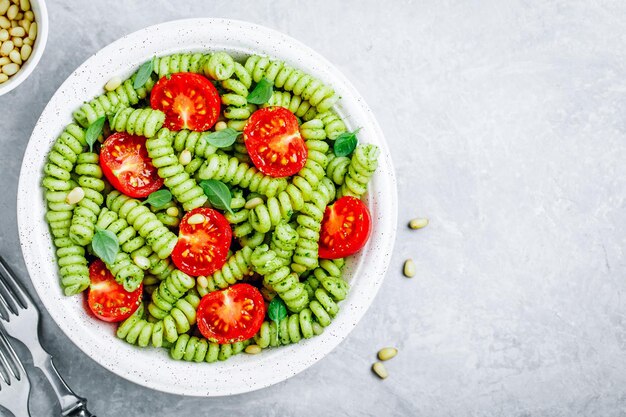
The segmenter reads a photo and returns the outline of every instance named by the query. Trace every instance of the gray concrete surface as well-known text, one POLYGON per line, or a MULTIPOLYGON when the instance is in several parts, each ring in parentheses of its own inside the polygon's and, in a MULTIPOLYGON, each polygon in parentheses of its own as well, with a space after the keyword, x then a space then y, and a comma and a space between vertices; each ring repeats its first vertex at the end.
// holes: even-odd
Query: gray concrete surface
MULTIPOLYGON (((544 1, 323 1, 255 0, 220 2, 184 1, 49 1, 51 36, 40 65, 24 85, 0 99, 0 251, 20 273, 25 273, 17 238, 15 200, 20 163, 32 128, 49 98, 66 77, 89 56, 118 37, 149 25, 177 18, 201 16, 244 19, 281 30, 315 48, 346 73, 373 108, 387 136, 398 173, 401 223, 394 258, 380 294, 358 328, 329 356, 302 374, 268 389, 229 398, 193 399, 157 393, 118 378, 78 351, 49 318, 44 315, 44 341, 70 385, 87 398, 98 416, 521 416, 626 416, 626 255, 626 28, 626 2, 614 1, 560 0, 544 1), (388 366, 390 377, 381 382, 368 370, 379 347, 394 344, 401 352, 388 366), (413 216, 429 216, 431 226, 416 233, 403 226, 413 216), (410 280, 401 276, 402 261, 409 256, 416 260, 417 276, 410 280)), ((40 376, 34 374, 32 416, 58 416, 51 392, 40 376)))

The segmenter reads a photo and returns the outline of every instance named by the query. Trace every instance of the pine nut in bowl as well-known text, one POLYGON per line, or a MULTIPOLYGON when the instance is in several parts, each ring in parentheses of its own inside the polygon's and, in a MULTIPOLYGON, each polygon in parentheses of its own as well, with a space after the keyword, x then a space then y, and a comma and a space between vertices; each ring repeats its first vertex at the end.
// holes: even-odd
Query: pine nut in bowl
POLYGON ((26 80, 38 64, 46 45, 49 25, 47 8, 44 0, 0 0, 0 96, 10 92, 26 80))

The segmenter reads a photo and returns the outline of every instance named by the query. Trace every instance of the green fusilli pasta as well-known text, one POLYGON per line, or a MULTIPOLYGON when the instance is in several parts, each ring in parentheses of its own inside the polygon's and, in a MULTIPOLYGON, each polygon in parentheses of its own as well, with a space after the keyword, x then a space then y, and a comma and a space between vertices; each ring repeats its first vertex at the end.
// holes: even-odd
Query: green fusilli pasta
POLYGON ((350 158, 345 156, 339 157, 335 156, 334 152, 327 153, 328 163, 326 170, 326 175, 333 180, 334 183, 338 185, 343 185, 350 163, 350 158))
POLYGON ((317 79, 299 70, 293 68, 279 61, 271 61, 269 58, 256 55, 252 55, 246 60, 245 67, 252 76, 253 80, 257 82, 264 78, 273 83, 275 87, 291 92, 296 95, 301 96, 303 100, 307 100, 320 112, 328 111, 335 104, 339 98, 335 93, 334 90, 317 79))
POLYGON ((75 168, 75 172, 79 175, 78 179, 78 183, 84 192, 84 196, 76 205, 71 222, 69 233, 70 238, 77 244, 84 246, 92 242, 95 230, 95 225, 100 211, 100 207, 103 203, 104 199, 102 192, 106 186, 102 179, 102 171, 99 164, 99 156, 95 153, 83 153, 78 155, 75 168))
POLYGON ((323 122, 327 138, 331 140, 335 140, 340 134, 348 131, 345 124, 334 111, 330 110, 323 113, 320 113, 315 117, 323 122))
POLYGON ((186 54, 175 54, 159 57, 155 57, 153 63, 153 69, 160 79, 161 78, 175 73, 184 72, 188 72, 202 74, 204 71, 204 67, 209 58, 209 55, 201 53, 188 53, 186 54))
POLYGON ((106 204, 109 209, 117 213, 120 217, 125 219, 146 241, 151 247, 159 258, 163 259, 169 256, 177 242, 177 236, 167 229, 148 208, 143 205, 137 200, 126 196, 117 191, 113 191, 107 195, 106 204))
POLYGON ((331 180, 324 176, 318 188, 313 194, 311 201, 306 203, 299 214, 296 219, 298 225, 297 229, 298 239, 293 257, 292 270, 300 274, 308 270, 313 269, 318 266, 318 255, 321 224, 327 204, 334 198, 335 192, 335 187, 331 180))
POLYGON ((312 337, 323 333, 323 328, 314 318, 312 312, 308 307, 301 311, 290 315, 280 321, 278 325, 274 322, 265 321, 254 339, 256 344, 262 348, 274 347, 296 343, 303 339, 308 339, 312 337))
POLYGON ((153 292, 151 302, 148 306, 148 310, 152 316, 158 319, 162 319, 169 314, 177 300, 178 300, 189 290, 195 286, 195 279, 191 277, 183 272, 175 269, 166 279, 162 281, 156 291, 153 292))
POLYGON ((205 180, 210 179, 216 179, 234 186, 238 186, 246 188, 252 192, 261 194, 269 197, 273 197, 287 188, 287 180, 284 178, 275 178, 262 174, 257 168, 253 167, 246 163, 240 162, 238 158, 222 154, 214 154, 208 156, 206 160, 198 172, 198 178, 205 180))
POLYGON ((366 192, 369 181, 376 169, 378 164, 378 160, 379 150, 377 146, 370 144, 365 144, 357 146, 351 158, 350 164, 342 186, 337 191, 337 198, 345 196, 351 196, 359 198, 366 192))
POLYGON ((250 259, 252 254, 252 248, 245 246, 242 249, 233 254, 226 262, 221 269, 217 271, 210 276, 206 277, 207 281, 207 285, 203 286, 198 282, 196 289, 201 296, 220 289, 224 289, 234 284, 251 274, 251 263, 250 259))
POLYGON ((165 118, 165 114, 158 110, 154 110, 150 108, 137 109, 129 108, 122 108, 109 117, 109 123, 111 130, 119 132, 126 132, 132 135, 144 136, 150 138, 156 135, 163 125, 165 118))
POLYGON ((220 344, 208 341, 208 340, 185 334, 180 336, 170 351, 170 354, 173 359, 187 361, 212 363, 218 361, 224 361, 235 355, 240 353, 250 344, 249 340, 227 344, 220 344))
POLYGON ((224 110, 224 117, 228 119, 227 126, 237 130, 242 131, 248 118, 256 110, 256 106, 248 103, 247 99, 252 82, 251 76, 245 68, 240 64, 235 61, 233 75, 229 78, 222 81, 221 86, 227 92, 221 96, 223 105, 227 107, 224 110))
POLYGON ((305 121, 315 119, 318 113, 315 107, 312 106, 308 101, 304 100, 298 95, 294 95, 288 92, 280 91, 274 91, 269 101, 261 107, 279 106, 286 108, 305 121))
POLYGON ((150 78, 147 80, 144 86, 138 89, 134 89, 133 84, 136 75, 125 81, 118 87, 114 90, 101 95, 89 102, 84 104, 77 110, 73 114, 74 118, 78 124, 86 128, 95 121, 100 118, 115 113, 117 110, 135 105, 142 99, 148 95, 155 83, 154 79, 150 78))
POLYGON ((107 264, 108 268, 115 278, 116 282, 123 286, 126 291, 131 292, 135 291, 142 283, 144 276, 144 271, 135 264, 127 253, 120 251, 116 256, 113 264, 107 264))
POLYGON ((185 171, 184 167, 179 161, 174 152, 171 135, 169 129, 163 128, 159 132, 156 138, 151 138, 146 141, 146 147, 153 164, 158 170, 158 175, 164 179, 165 186, 169 188, 172 194, 182 205, 184 210, 188 211, 201 206, 207 201, 207 197, 202 189, 190 175, 185 171))

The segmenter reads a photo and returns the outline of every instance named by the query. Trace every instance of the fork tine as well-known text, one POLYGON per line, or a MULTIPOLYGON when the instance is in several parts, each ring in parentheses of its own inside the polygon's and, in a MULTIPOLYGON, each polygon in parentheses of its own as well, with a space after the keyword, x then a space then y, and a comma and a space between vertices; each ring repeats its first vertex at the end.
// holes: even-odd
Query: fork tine
POLYGON ((4 328, 0 325, 0 340, 8 352, 14 366, 14 369, 17 369, 18 373, 14 374, 18 381, 21 381, 26 374, 26 372, 21 361, 21 360, 15 351, 11 343, 8 339, 4 328))
POLYGON ((5 296, 2 293, 2 291, 0 291, 0 320, 8 320, 11 315, 16 313, 9 305, 5 300, 5 296))
POLYGON ((2 379, 7 385, 11 385, 12 376, 14 376, 15 372, 13 367, 9 364, 8 359, 5 352, 3 348, 0 347, 0 367, 2 371, 0 375, 2 379))
POLYGON ((32 304, 30 297, 22 287, 20 283, 17 279, 15 274, 8 265, 0 254, 0 276, 6 285, 9 289, 10 294, 17 300, 18 305, 25 309, 28 308, 29 304, 32 304))

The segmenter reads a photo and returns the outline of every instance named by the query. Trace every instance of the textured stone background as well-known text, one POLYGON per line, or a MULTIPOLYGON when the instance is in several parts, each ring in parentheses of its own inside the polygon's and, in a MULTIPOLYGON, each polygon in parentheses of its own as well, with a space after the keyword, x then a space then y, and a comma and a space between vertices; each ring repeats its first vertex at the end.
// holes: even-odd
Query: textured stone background
MULTIPOLYGON (((622 1, 557 0, 553 1, 288 1, 73 1, 49 0, 51 28, 48 47, 38 68, 24 85, 0 99, 0 213, 0 251, 19 272, 25 273, 17 239, 15 202, 19 167, 28 138, 45 104, 64 79, 89 56, 118 37, 149 25, 178 18, 204 16, 243 19, 281 30, 315 48, 346 73, 373 108, 388 138, 398 174, 401 224, 395 254, 385 284, 367 315, 347 340, 328 357, 300 375, 268 389, 231 398, 191 399, 153 392, 116 377, 79 352, 47 316, 43 338, 71 386, 89 399, 92 410, 100 416, 246 416, 359 416, 626 416, 626 322, 624 297, 626 269, 626 60, 626 4, 622 1), (401 353, 387 365, 391 376, 383 383, 368 371, 379 346, 396 345, 401 353), (416 215, 430 217, 431 225, 423 231, 411 232, 403 224, 416 215), (401 276, 402 261, 409 256, 415 259, 418 273, 411 281, 401 276)), ((33 416, 58 416, 50 389, 38 375, 34 379, 33 416)))

